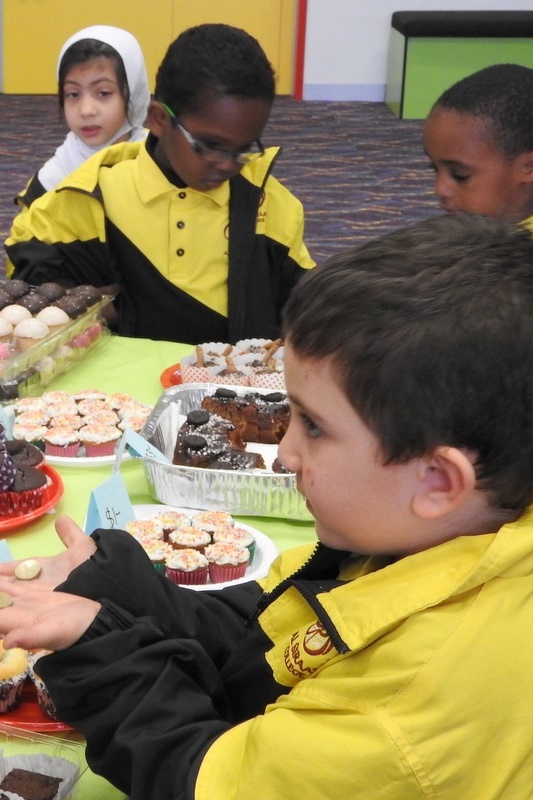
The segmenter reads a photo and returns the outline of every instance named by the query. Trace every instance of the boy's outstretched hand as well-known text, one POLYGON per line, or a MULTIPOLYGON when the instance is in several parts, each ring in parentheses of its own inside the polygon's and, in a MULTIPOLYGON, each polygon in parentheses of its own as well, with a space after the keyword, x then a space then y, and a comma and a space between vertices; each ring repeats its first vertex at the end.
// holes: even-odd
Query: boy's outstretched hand
POLYGON ((65 546, 65 550, 54 556, 35 557, 35 559, 14 561, 0 564, 0 634, 3 638, 5 647, 42 648, 53 650, 66 648, 75 642, 91 624, 100 609, 100 603, 69 594, 52 591, 63 582, 73 570, 92 556, 97 546, 69 517, 63 516, 58 519, 55 526, 59 537, 65 546), (26 566, 25 561, 36 568, 37 574, 29 579, 21 579, 21 567, 26 566))
POLYGON ((19 589, 13 584, 12 605, 0 609, 0 632, 5 648, 18 647, 33 649, 62 650, 76 642, 92 623, 101 608, 100 603, 89 599, 47 589, 36 588, 27 590, 19 589))
POLYGON ((10 593, 10 586, 24 584, 26 589, 32 589, 46 587, 52 589, 62 583, 74 569, 89 558, 96 550, 96 546, 93 540, 81 530, 73 520, 66 516, 61 516, 55 523, 56 530, 66 549, 55 556, 34 557, 40 566, 40 573, 30 581, 22 581, 17 578, 15 571, 22 561, 16 561, 0 563, 0 591, 10 593))

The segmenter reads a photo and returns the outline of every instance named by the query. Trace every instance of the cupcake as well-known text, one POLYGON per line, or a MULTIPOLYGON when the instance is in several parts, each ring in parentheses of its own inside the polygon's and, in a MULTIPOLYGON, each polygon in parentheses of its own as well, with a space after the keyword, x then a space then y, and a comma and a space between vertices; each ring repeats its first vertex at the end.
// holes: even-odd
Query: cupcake
POLYGON ((192 526, 184 526, 170 532, 168 536, 168 541, 174 549, 194 549, 203 552, 206 546, 211 544, 211 535, 207 532, 192 526))
POLYGON ((20 441, 25 441, 38 447, 42 450, 44 450, 44 437, 47 432, 47 426, 44 424, 25 422, 20 422, 16 419, 13 426, 13 438, 20 441))
POLYGON ((44 437, 45 455, 57 457, 77 457, 80 446, 77 428, 63 424, 49 428, 44 437))
POLYGON ((40 507, 44 500, 49 481, 46 474, 40 469, 33 467, 18 467, 15 474, 15 478, 9 490, 0 492, 0 516, 12 517, 24 515, 33 511, 40 507))
POLYGON ((173 550, 171 546, 161 540, 151 539, 138 539, 139 542, 149 557, 152 564, 156 570, 162 574, 165 574, 166 570, 166 559, 172 554, 173 550))
POLYGON ((36 316, 37 319, 45 323, 49 328, 52 333, 63 328, 70 323, 70 319, 67 313, 59 308, 52 306, 47 306, 39 311, 36 316))
POLYGON ((163 540, 163 528, 159 523, 152 519, 137 519, 126 523, 124 526, 124 530, 131 534, 135 538, 139 540, 149 539, 158 540, 163 540))
POLYGON ((240 545, 247 548, 250 554, 250 563, 252 562, 255 549, 255 540, 252 534, 247 529, 233 525, 228 527, 218 528, 213 534, 213 543, 224 542, 228 542, 240 545))
POLYGON ((58 299, 66 294, 66 289, 58 283, 52 282, 48 282, 36 287, 36 291, 43 295, 48 301, 53 301, 58 299))
POLYGON ((20 703, 24 685, 28 672, 28 656, 26 651, 21 648, 16 648, 4 649, 3 642, 4 641, 0 640, 0 714, 6 713, 14 708, 20 703))
POLYGON ((116 444, 122 433, 115 427, 108 425, 84 425, 79 432, 80 442, 84 445, 87 457, 94 457, 109 456, 114 454, 116 444))
POLYGON ((22 320, 16 324, 13 332, 13 336, 19 349, 24 351, 29 349, 49 335, 50 330, 45 323, 35 318, 22 320))
POLYGON ((30 291, 22 297, 18 299, 17 303, 30 311, 32 315, 35 315, 48 305, 48 300, 36 291, 30 291))
POLYGON ((250 553, 248 549, 239 545, 227 542, 221 542, 207 546, 204 552, 208 562, 208 570, 210 579, 212 583, 219 583, 238 579, 244 576, 250 560, 250 553))
POLYGON ((190 518, 186 513, 175 511, 166 511, 155 515, 153 519, 156 522, 162 527, 163 531, 164 540, 168 542, 168 537, 170 533, 182 527, 190 525, 190 518))
POLYGON ((212 510, 213 511, 201 511, 194 514, 191 520, 191 524, 195 527, 199 528, 212 534, 217 528, 231 526, 234 524, 234 520, 229 512, 212 510))
POLYGON ((49 654, 52 651, 42 650, 30 652, 28 656, 28 674, 31 681, 35 688, 36 692, 38 705, 46 716, 55 721, 59 721, 54 703, 47 689, 45 684, 38 674, 35 669, 35 665, 39 658, 49 654))
POLYGON ((23 320, 32 318, 31 312, 22 306, 17 304, 12 304, 3 308, 0 312, 0 318, 7 320, 14 326, 23 320))
POLYGON ((42 451, 37 447, 25 441, 11 440, 6 440, 5 443, 6 450, 16 467, 26 467, 24 466, 38 467, 42 465, 44 461, 44 456, 42 451))
POLYGON ((201 585, 207 583, 208 571, 208 562, 205 556, 197 550, 191 549, 182 549, 173 552, 166 559, 166 576, 172 581, 177 584, 192 585, 201 585))

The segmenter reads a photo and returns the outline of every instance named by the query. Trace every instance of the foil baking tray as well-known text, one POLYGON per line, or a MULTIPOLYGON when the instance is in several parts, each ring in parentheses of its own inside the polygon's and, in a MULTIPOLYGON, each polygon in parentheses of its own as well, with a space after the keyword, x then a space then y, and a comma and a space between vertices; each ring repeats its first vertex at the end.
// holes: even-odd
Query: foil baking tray
MULTIPOLYGON (((296 488, 296 477, 294 473, 280 474, 264 470, 235 471, 188 467, 165 463, 149 457, 142 458, 149 490, 153 497, 163 504, 203 509, 225 510, 235 514, 283 518, 304 521, 312 520, 304 499, 296 488)), ((215 392, 218 386, 211 383, 192 383, 170 387, 160 398, 140 434, 168 458, 172 458, 178 430, 188 412, 199 408, 204 396, 215 392)), ((232 385, 224 387, 233 390, 240 395, 259 390, 232 385)), ((250 443, 250 449, 260 451, 262 447, 275 447, 250 443)))

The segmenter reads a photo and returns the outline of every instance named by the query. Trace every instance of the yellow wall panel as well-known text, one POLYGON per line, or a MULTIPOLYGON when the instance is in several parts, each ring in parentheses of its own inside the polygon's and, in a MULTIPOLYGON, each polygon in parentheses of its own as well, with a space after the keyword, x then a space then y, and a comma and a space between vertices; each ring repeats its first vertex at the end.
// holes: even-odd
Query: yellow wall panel
POLYGON ((169 43, 186 27, 206 22, 222 22, 245 28, 261 42, 278 76, 278 92, 285 95, 292 92, 294 49, 296 22, 296 0, 257 0, 253 5, 247 0, 193 0, 152 0, 148 3, 124 0, 60 0, 2 0, 3 45, 2 49, 3 93, 19 93, 54 94, 57 90, 55 71, 57 56, 64 41, 77 30, 93 24, 107 24, 125 28, 135 35, 139 41, 145 55, 151 88, 153 89, 156 70, 169 43))

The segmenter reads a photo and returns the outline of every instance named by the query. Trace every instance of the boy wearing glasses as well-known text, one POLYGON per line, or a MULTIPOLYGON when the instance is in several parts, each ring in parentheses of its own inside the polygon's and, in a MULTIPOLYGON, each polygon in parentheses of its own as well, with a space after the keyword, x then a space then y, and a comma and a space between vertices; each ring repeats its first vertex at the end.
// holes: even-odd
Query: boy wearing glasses
POLYGON ((243 31, 223 24, 206 24, 184 31, 169 48, 157 73, 155 94, 148 113, 149 136, 146 143, 125 143, 103 150, 16 218, 6 245, 9 276, 37 284, 53 280, 67 286, 92 283, 117 293, 117 331, 123 335, 196 343, 203 341, 234 341, 247 337, 275 338, 279 333, 280 313, 295 283, 314 264, 303 241, 303 205, 270 174, 280 148, 263 148, 260 139, 275 97, 274 71, 257 41, 243 31))

